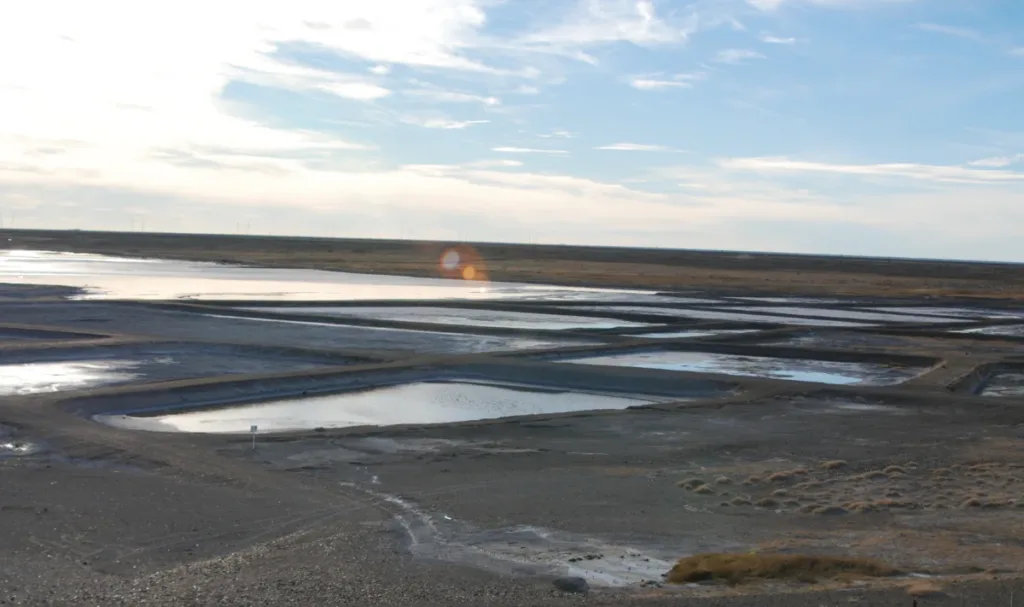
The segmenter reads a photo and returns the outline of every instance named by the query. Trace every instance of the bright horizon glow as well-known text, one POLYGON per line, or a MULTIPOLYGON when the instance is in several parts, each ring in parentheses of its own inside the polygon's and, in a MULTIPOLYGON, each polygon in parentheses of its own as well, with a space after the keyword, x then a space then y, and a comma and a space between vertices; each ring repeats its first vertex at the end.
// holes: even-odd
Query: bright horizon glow
POLYGON ((18 19, 0 20, 0 53, 21 60, 0 70, 0 227, 282 235, 601 245, 1024 262, 1024 59, 1024 20, 998 0, 977 5, 919 0, 582 0, 559 4, 527 0, 381 0, 367 5, 324 0, 175 2, 41 0, 19 7, 18 19))

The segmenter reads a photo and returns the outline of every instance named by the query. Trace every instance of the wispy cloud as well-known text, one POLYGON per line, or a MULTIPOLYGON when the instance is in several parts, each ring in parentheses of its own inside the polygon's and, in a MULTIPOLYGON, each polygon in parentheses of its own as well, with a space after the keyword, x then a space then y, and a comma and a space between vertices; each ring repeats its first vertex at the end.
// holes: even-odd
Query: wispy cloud
POLYGON ((659 152, 671 151, 671 148, 663 145, 642 144, 634 143, 624 143, 617 143, 600 146, 594 149, 603 150, 626 151, 659 152))
POLYGON ((487 106, 496 106, 501 104, 501 100, 493 96, 487 96, 469 93, 428 88, 423 88, 419 89, 411 89, 401 91, 404 96, 416 97, 437 102, 458 103, 480 103, 487 106))
POLYGON ((905 163, 867 164, 835 164, 819 162, 794 160, 784 157, 752 157, 720 159, 717 164, 724 169, 768 173, 825 173, 858 176, 893 177, 936 182, 974 184, 1006 182, 1024 182, 1024 172, 976 169, 952 165, 936 165, 905 163))
POLYGON ((755 51, 744 49, 726 49, 718 52, 715 57, 716 62, 727 64, 739 64, 745 61, 755 59, 762 59, 766 57, 763 54, 755 51))
POLYGON ((630 86, 639 90, 652 91, 676 88, 690 88, 697 82, 706 78, 706 72, 693 72, 691 73, 682 73, 667 75, 663 73, 645 74, 634 76, 629 81, 630 86))
POLYGON ((481 160, 468 163, 466 166, 476 168, 510 168, 521 167, 525 164, 521 161, 509 159, 494 159, 490 160, 481 160))
POLYGON ((341 97, 355 100, 370 101, 389 96, 392 92, 378 83, 362 76, 276 62, 262 57, 253 59, 246 68, 238 67, 230 72, 236 80, 271 87, 295 91, 321 91, 341 97))
POLYGON ((975 30, 969 28, 930 23, 918 23, 913 26, 919 30, 979 42, 988 42, 989 38, 985 35, 975 30))
POLYGON ((867 8, 881 5, 913 2, 915 0, 747 0, 747 4, 763 11, 774 11, 786 5, 791 5, 804 4, 826 8, 867 8))
POLYGON ((796 43, 796 37, 780 37, 767 34, 762 34, 759 39, 763 42, 770 44, 791 45, 796 43))
POLYGON ((498 147, 492 148, 492 151, 504 153, 526 153, 549 154, 568 154, 568 150, 550 149, 542 149, 521 147, 509 146, 498 147))
POLYGON ((489 123, 489 120, 464 120, 462 121, 443 118, 427 118, 408 116, 400 120, 405 123, 423 127, 424 128, 453 130, 464 129, 472 126, 489 123))
POLYGON ((557 130, 552 132, 548 133, 539 134, 538 137, 545 138, 553 138, 570 139, 576 137, 572 132, 564 130, 557 130))
POLYGON ((641 46, 663 45, 683 42, 698 29, 698 16, 694 14, 678 17, 665 18, 657 14, 655 3, 650 0, 587 0, 576 5, 560 24, 524 36, 519 42, 528 45, 541 45, 559 48, 584 47, 615 42, 627 42, 641 46))
POLYGON ((967 163, 971 166, 997 168, 1003 168, 1015 164, 1024 163, 1024 153, 1008 156, 984 158, 977 160, 967 163))

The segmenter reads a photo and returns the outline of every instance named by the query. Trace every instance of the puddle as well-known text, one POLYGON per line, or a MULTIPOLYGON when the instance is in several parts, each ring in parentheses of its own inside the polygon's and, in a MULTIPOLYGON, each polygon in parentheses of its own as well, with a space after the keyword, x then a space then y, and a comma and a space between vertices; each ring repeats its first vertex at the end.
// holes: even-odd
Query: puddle
POLYGON ((210 263, 155 259, 144 259, 44 251, 0 250, 0 282, 39 285, 55 285, 85 289, 87 293, 73 297, 85 299, 114 299, 353 300, 403 299, 484 299, 527 298, 570 301, 652 295, 645 291, 594 289, 508 283, 476 283, 454 280, 361 274, 312 270, 245 267, 210 263))
POLYGON ((1003 325, 999 326, 994 326, 959 330, 951 332, 957 333, 966 334, 992 335, 997 336, 1024 337, 1024 325, 1003 325))
POLYGON ((145 345, 141 346, 98 347, 89 349, 33 351, 6 355, 0 363, 0 395, 23 395, 83 389, 142 381, 160 381, 232 374, 247 374, 294 371, 345 364, 346 360, 341 358, 294 357, 231 346, 145 345))
POLYGON ((83 339, 99 337, 97 336, 66 332, 16 328, 6 327, 0 327, 0 342, 7 341, 57 341, 83 339))
POLYGON ((811 304, 839 304, 848 303, 848 300, 822 298, 800 297, 735 297, 729 299, 773 303, 811 304))
POLYGON ((646 333, 639 333, 627 334, 631 337, 650 338, 656 339, 667 338, 691 338, 728 335, 751 333, 758 333, 761 329, 748 329, 744 330, 709 330, 705 331, 697 330, 690 330, 666 332, 646 333))
POLYGON ((792 314, 800 316, 816 316, 846 320, 861 321, 874 321, 920 323, 954 323, 962 321, 945 317, 938 317, 922 315, 918 316, 895 314, 888 314, 875 311, 844 310, 820 308, 792 307, 748 307, 739 309, 761 313, 779 313, 792 314))
POLYGON ((585 357, 561 361, 578 364, 606 365, 733 375, 843 385, 895 385, 920 374, 923 370, 891 367, 879 364, 822 361, 807 359, 791 359, 696 352, 656 351, 652 352, 632 352, 623 354, 585 357))
POLYGON ((624 409, 631 406, 650 404, 653 400, 518 386, 452 381, 424 381, 343 393, 148 417, 119 415, 98 415, 94 419, 108 424, 132 429, 212 433, 248 433, 255 424, 260 432, 277 432, 373 425, 450 423, 517 416, 593 410, 624 409))
POLYGON ((393 349, 433 353, 484 353, 489 352, 556 348, 599 344, 599 341, 571 339, 553 340, 524 337, 467 334, 380 327, 355 327, 322 322, 233 316, 221 314, 209 314, 204 317, 229 320, 244 326, 263 322, 269 329, 262 332, 264 340, 285 345, 330 348, 339 347, 386 350, 393 349), (300 335, 295 325, 311 329, 322 329, 300 335), (271 328, 275 329, 273 336, 267 334, 271 328))
POLYGON ((80 361, 44 362, 0 365, 0 396, 21 395, 75 390, 129 382, 139 377, 138 373, 134 372, 138 365, 134 360, 105 360, 103 361, 80 361))
POLYGON ((863 323, 838 320, 818 319, 780 316, 767 314, 737 312, 722 310, 695 310, 682 308, 600 306, 588 306, 584 309, 607 311, 613 311, 625 313, 638 313, 642 309, 644 314, 672 317, 686 319, 717 320, 743 322, 774 323, 792 325, 852 327, 859 326, 870 326, 863 323))
POLYGON ((584 329, 597 329, 652 326, 650 324, 603 318, 527 312, 450 308, 437 306, 381 307, 321 307, 311 306, 289 307, 247 307, 242 309, 250 311, 303 315, 312 315, 392 321, 416 322, 445 325, 463 325, 484 327, 544 330, 584 329))
POLYGON ((11 427, 4 424, 0 424, 0 460, 13 457, 17 457, 29 455, 39 452, 41 450, 40 446, 32 442, 20 439, 16 437, 17 432, 11 427))
POLYGON ((1002 372, 994 375, 984 386, 980 392, 981 396, 998 397, 1024 397, 1024 372, 1002 372))
POLYGON ((886 312, 897 312, 915 314, 941 316, 975 318, 1019 318, 1024 317, 1024 311, 1004 310, 976 308, 932 307, 894 307, 887 306, 870 308, 874 310, 886 312))

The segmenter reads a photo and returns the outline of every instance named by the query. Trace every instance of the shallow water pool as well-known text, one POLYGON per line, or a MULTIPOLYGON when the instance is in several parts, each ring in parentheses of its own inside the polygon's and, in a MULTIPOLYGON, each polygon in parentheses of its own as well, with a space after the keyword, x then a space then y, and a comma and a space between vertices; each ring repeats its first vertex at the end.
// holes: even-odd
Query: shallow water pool
POLYGON ((424 381, 350 392, 148 417, 124 415, 95 415, 97 421, 121 427, 146 430, 211 433, 248 433, 253 425, 260 432, 277 432, 373 425, 450 423, 527 415, 561 413, 590 410, 624 409, 628 407, 649 404, 655 400, 640 396, 628 397, 539 388, 458 381, 424 381))
POLYGON ((648 351, 568 359, 561 361, 566 363, 635 367, 679 371, 710 373, 789 380, 838 385, 895 385, 919 374, 924 370, 869 363, 855 363, 723 354, 699 352, 661 351, 648 351))

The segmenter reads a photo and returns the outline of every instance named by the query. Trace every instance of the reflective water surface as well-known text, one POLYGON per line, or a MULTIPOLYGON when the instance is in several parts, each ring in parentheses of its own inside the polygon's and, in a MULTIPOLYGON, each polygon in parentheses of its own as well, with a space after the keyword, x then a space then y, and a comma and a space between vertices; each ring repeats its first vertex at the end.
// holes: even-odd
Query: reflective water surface
POLYGON ((484 283, 455 280, 360 274, 312 270, 247 267, 210 263, 155 259, 141 259, 98 255, 40 251, 0 250, 0 283, 73 286, 88 290, 81 298, 158 299, 195 299, 348 300, 391 299, 475 299, 534 298, 571 300, 643 295, 647 292, 500 283, 484 283))
POLYGON ((1024 372, 1002 372, 995 375, 986 383, 980 393, 984 396, 997 397, 1024 397, 1024 372))
POLYGON ((141 364, 135 360, 113 360, 41 362, 0 365, 0 395, 19 395, 76 390, 132 381, 139 376, 134 370, 141 364))
POLYGON ((274 432, 371 425, 448 423, 515 416, 606 409, 621 409, 653 402, 637 398, 591 394, 553 389, 549 390, 466 382, 416 382, 361 391, 232 407, 150 417, 135 417, 119 415, 96 416, 97 421, 121 427, 145 430, 220 433, 248 432, 254 424, 260 432, 274 432))
POLYGON ((378 320, 414 322, 447 325, 458 325, 545 330, 559 330, 579 328, 595 329, 651 326, 647 324, 614 319, 528 312, 450 308, 435 306, 378 307, 288 306, 284 307, 249 307, 241 309, 252 311, 271 311, 284 314, 311 315, 373 319, 378 320))
POLYGON ((897 368, 879 364, 821 361, 806 359, 791 359, 696 352, 648 351, 567 359, 563 361, 568 363, 636 367, 669 370, 711 373, 780 379, 830 384, 895 385, 921 373, 922 369, 897 368))

